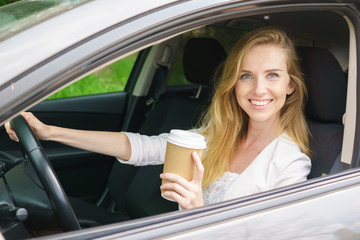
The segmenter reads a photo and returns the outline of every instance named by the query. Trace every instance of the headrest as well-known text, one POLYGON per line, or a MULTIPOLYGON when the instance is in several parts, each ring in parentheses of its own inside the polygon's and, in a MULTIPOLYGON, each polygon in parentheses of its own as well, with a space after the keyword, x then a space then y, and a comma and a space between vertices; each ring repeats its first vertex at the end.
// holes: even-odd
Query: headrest
POLYGON ((187 80, 193 83, 200 84, 208 85, 212 85, 213 76, 215 72, 219 66, 226 57, 226 53, 223 47, 215 39, 205 38, 193 38, 189 39, 185 46, 184 50, 183 61, 184 73, 187 80))
POLYGON ((336 58, 328 51, 324 49, 315 47, 302 47, 298 49, 299 55, 304 72, 304 76, 309 95, 308 102, 306 107, 309 117, 315 120, 330 123, 341 123, 343 115, 345 112, 347 85, 347 78, 336 58))

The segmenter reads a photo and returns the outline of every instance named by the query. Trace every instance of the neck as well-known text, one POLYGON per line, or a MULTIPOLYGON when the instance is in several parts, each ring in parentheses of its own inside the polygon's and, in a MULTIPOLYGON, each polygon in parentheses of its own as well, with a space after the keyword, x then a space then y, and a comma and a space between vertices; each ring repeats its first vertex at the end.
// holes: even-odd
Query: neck
POLYGON ((248 130, 246 138, 246 142, 249 142, 261 140, 266 142, 272 140, 276 137, 282 132, 281 129, 279 121, 279 117, 275 117, 275 118, 269 121, 263 122, 256 122, 250 119, 249 121, 248 130))

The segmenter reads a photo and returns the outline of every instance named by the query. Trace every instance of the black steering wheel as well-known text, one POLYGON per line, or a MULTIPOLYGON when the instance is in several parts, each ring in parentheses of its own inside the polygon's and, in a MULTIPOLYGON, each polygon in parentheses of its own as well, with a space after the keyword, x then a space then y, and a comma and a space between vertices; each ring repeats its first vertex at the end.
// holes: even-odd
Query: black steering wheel
POLYGON ((12 127, 16 133, 23 148, 26 154, 29 158, 41 183, 42 184, 54 210, 59 219, 64 231, 80 230, 80 226, 66 195, 55 174, 50 162, 37 138, 24 118, 21 115, 10 121, 12 127))

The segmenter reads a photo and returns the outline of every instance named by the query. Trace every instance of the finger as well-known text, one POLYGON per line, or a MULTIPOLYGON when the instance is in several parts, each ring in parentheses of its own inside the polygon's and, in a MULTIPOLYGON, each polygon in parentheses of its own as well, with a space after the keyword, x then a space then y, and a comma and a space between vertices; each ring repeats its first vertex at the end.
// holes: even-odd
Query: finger
POLYGON ((162 195, 166 198, 171 199, 175 201, 180 205, 182 209, 191 209, 191 208, 203 206, 203 202, 202 200, 199 202, 197 201, 193 198, 184 197, 178 193, 174 191, 163 191, 162 195))
POLYGON ((14 131, 10 123, 11 122, 6 122, 5 124, 5 128, 7 133, 14 133, 14 131))
POLYGON ((190 182, 181 176, 173 173, 162 173, 164 174, 160 174, 160 178, 167 181, 177 183, 180 185, 184 186, 186 188, 185 186, 187 186, 191 183, 190 182))
POLYGON ((183 208, 183 203, 185 199, 182 196, 175 192, 171 191, 163 191, 162 195, 166 198, 171 199, 176 202, 183 208))
POLYGON ((161 188, 164 197, 169 198, 177 202, 184 209, 190 208, 203 205, 202 194, 201 186, 198 185, 192 182, 190 182, 178 175, 170 173, 164 173, 159 176, 164 180, 171 181, 162 185, 161 188))
POLYGON ((163 184, 160 188, 162 192, 168 191, 176 192, 176 193, 185 198, 191 194, 190 191, 189 191, 183 186, 173 182, 170 182, 163 184))
POLYGON ((196 151, 194 151, 193 153, 192 151, 192 156, 195 166, 195 171, 193 179, 193 182, 199 185, 201 185, 202 180, 204 171, 204 168, 202 164, 201 160, 196 151))
POLYGON ((15 132, 12 127, 10 123, 11 122, 7 122, 6 121, 5 126, 6 131, 10 138, 11 139, 18 142, 19 140, 16 133, 15 132))
POLYGON ((18 142, 19 142, 18 136, 15 134, 9 134, 10 139, 15 141, 18 142))

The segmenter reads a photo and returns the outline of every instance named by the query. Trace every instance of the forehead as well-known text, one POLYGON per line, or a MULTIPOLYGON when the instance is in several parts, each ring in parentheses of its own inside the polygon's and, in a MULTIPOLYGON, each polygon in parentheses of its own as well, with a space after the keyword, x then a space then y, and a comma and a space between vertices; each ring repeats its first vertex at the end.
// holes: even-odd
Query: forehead
POLYGON ((244 68, 249 67, 269 67, 286 68, 287 64, 287 59, 285 51, 280 46, 272 44, 259 44, 261 45, 256 45, 250 48, 244 59, 244 65, 243 63, 244 68))

